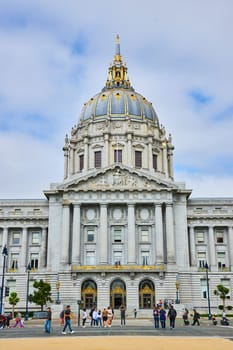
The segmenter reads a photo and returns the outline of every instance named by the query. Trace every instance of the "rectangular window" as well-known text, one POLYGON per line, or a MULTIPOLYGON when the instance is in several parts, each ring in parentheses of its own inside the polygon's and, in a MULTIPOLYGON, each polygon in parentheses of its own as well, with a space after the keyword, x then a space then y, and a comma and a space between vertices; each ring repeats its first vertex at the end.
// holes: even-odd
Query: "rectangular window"
POLYGON ((10 288, 9 293, 16 292, 16 280, 8 280, 7 279, 6 284, 9 288, 9 290, 10 288))
POLYGON ((142 229, 141 232, 141 241, 144 242, 149 242, 149 233, 148 229, 142 229))
POLYGON ((84 167, 84 155, 80 155, 79 158, 79 167, 80 171, 82 171, 84 167))
POLYGON ((94 230, 88 230, 87 233, 87 242, 94 242, 95 238, 94 230))
POLYGON ((39 254, 37 253, 31 253, 31 258, 30 262, 32 270, 33 269, 38 269, 39 265, 39 254))
POLYGON ((113 252, 114 258, 113 256, 114 260, 114 264, 117 266, 121 265, 122 261, 122 251, 115 251, 113 252))
POLYGON ((206 261, 206 252, 197 252, 198 267, 200 268, 204 268, 206 261))
POLYGON ((11 255, 11 259, 10 268, 13 269, 18 269, 19 255, 18 253, 12 253, 11 255))
POLYGON ((144 266, 149 265, 149 252, 145 251, 141 253, 142 259, 142 265, 144 266))
POLYGON ((95 252, 93 251, 87 251, 86 254, 86 265, 95 265, 95 252))
POLYGON ((222 231, 216 231, 216 242, 219 243, 224 243, 224 232, 222 231))
POLYGON ((155 154, 153 154, 153 160, 152 158, 153 162, 153 169, 157 170, 157 155, 155 154))
POLYGON ((217 260, 218 268, 220 268, 221 269, 226 267, 226 256, 225 252, 217 252, 217 260))
POLYGON ((12 244, 15 245, 19 245, 20 243, 20 233, 18 232, 13 232, 12 239, 12 244))
POLYGON ((204 232, 200 231, 196 233, 196 243, 204 243, 205 242, 204 239, 204 232))
POLYGON ((207 280, 205 279, 201 279, 201 296, 203 299, 207 299, 208 295, 207 284, 207 280))
POLYGON ((117 163, 122 163, 122 150, 114 150, 114 162, 117 163))
POLYGON ((122 233, 121 229, 114 229, 114 242, 122 242, 122 233))
POLYGON ((137 168, 141 168, 142 166, 142 152, 140 151, 135 151, 135 167, 137 168))
POLYGON ((101 151, 96 151, 94 154, 94 164, 95 168, 100 168, 101 166, 101 151))
POLYGON ((32 244, 35 245, 39 245, 40 243, 40 233, 38 232, 32 232, 32 244))

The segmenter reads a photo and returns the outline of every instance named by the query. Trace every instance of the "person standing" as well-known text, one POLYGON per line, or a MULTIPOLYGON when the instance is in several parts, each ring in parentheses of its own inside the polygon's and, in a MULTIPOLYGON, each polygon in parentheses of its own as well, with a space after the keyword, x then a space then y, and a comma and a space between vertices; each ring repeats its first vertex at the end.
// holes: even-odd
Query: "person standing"
POLYGON ((137 310, 138 309, 134 308, 134 319, 138 318, 137 317, 137 310))
POLYGON ((188 316, 189 312, 187 308, 186 307, 183 313, 183 317, 182 315, 184 323, 185 326, 189 325, 189 323, 188 316))
POLYGON ((120 312, 121 322, 121 326, 125 325, 123 326, 125 326, 126 322, 125 321, 125 313, 126 311, 125 306, 123 303, 120 307, 120 312))
POLYGON ((21 317, 21 313, 19 312, 18 311, 17 316, 15 320, 15 323, 13 327, 14 328, 18 326, 19 324, 20 328, 24 327, 23 322, 21 317))
POLYGON ((111 327, 112 325, 113 315, 112 308, 109 306, 108 305, 107 312, 107 323, 108 327, 111 327))
POLYGON ((162 328, 166 328, 166 312, 164 308, 162 307, 160 310, 159 314, 161 326, 162 328))
POLYGON ((174 329, 175 327, 175 321, 177 314, 176 310, 175 310, 173 305, 170 305, 169 312, 168 310, 168 314, 167 316, 169 317, 170 323, 170 329, 174 329))
POLYGON ((51 331, 51 324, 52 316, 52 312, 50 307, 48 307, 47 310, 47 318, 45 322, 45 332, 50 333, 51 331))
POLYGON ((85 307, 82 312, 82 327, 85 328, 85 325, 87 317, 87 312, 85 307))
POLYGON ((97 320, 98 322, 97 323, 99 327, 102 327, 102 315, 101 310, 98 311, 97 320))
POLYGON ((102 314, 103 323, 103 327, 106 328, 107 326, 108 312, 106 308, 104 308, 102 314))
POLYGON ((200 326, 200 324, 199 320, 200 316, 198 312, 197 313, 196 309, 193 309, 194 314, 193 315, 193 321, 192 326, 193 326, 197 323, 198 326, 200 326))
POLYGON ((75 333, 74 332, 72 329, 71 325, 71 321, 72 313, 70 307, 70 305, 67 305, 66 310, 65 308, 64 314, 65 324, 63 329, 62 334, 66 334, 66 331, 65 333, 67 326, 69 329, 71 334, 75 333))
POLYGON ((157 306, 155 306, 153 312, 154 322, 154 326, 155 328, 159 328, 159 307, 157 306))

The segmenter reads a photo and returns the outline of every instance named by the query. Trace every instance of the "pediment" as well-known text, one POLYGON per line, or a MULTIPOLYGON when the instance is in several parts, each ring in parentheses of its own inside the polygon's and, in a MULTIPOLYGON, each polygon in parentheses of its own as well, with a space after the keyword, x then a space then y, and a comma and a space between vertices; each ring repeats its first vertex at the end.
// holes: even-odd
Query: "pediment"
POLYGON ((162 181, 153 177, 147 176, 135 170, 131 170, 127 169, 122 166, 117 165, 111 168, 108 168, 104 170, 100 170, 91 174, 81 177, 61 186, 59 190, 72 191, 127 191, 150 191, 155 190, 159 191, 164 190, 170 190, 176 188, 173 184, 162 181))

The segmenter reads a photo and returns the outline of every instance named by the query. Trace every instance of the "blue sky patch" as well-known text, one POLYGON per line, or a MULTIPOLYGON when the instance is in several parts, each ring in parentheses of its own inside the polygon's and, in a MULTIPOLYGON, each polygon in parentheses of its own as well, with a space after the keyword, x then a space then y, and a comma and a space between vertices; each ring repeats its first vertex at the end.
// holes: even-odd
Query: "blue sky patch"
POLYGON ((204 105, 209 103, 212 99, 212 97, 204 93, 200 90, 196 89, 198 90, 193 89, 195 90, 191 90, 188 94, 189 98, 190 96, 191 98, 195 104, 200 105, 204 105))

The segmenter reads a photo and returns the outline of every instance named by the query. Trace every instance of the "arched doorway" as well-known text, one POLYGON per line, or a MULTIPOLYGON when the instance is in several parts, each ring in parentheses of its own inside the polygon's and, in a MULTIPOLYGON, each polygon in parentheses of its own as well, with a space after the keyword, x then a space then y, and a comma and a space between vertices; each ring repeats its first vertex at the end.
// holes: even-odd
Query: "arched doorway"
POLYGON ((85 308, 89 309, 93 307, 93 305, 97 305, 97 287, 96 283, 92 280, 87 280, 82 283, 81 292, 82 307, 85 308))
POLYGON ((120 279, 114 279, 116 280, 112 281, 110 288, 110 305, 115 309, 119 309, 119 308, 123 303, 126 307, 126 286, 124 282, 120 279))
POLYGON ((151 280, 147 279, 140 281, 139 290, 139 308, 144 309, 149 309, 154 307, 155 303, 155 291, 154 284, 151 280))

